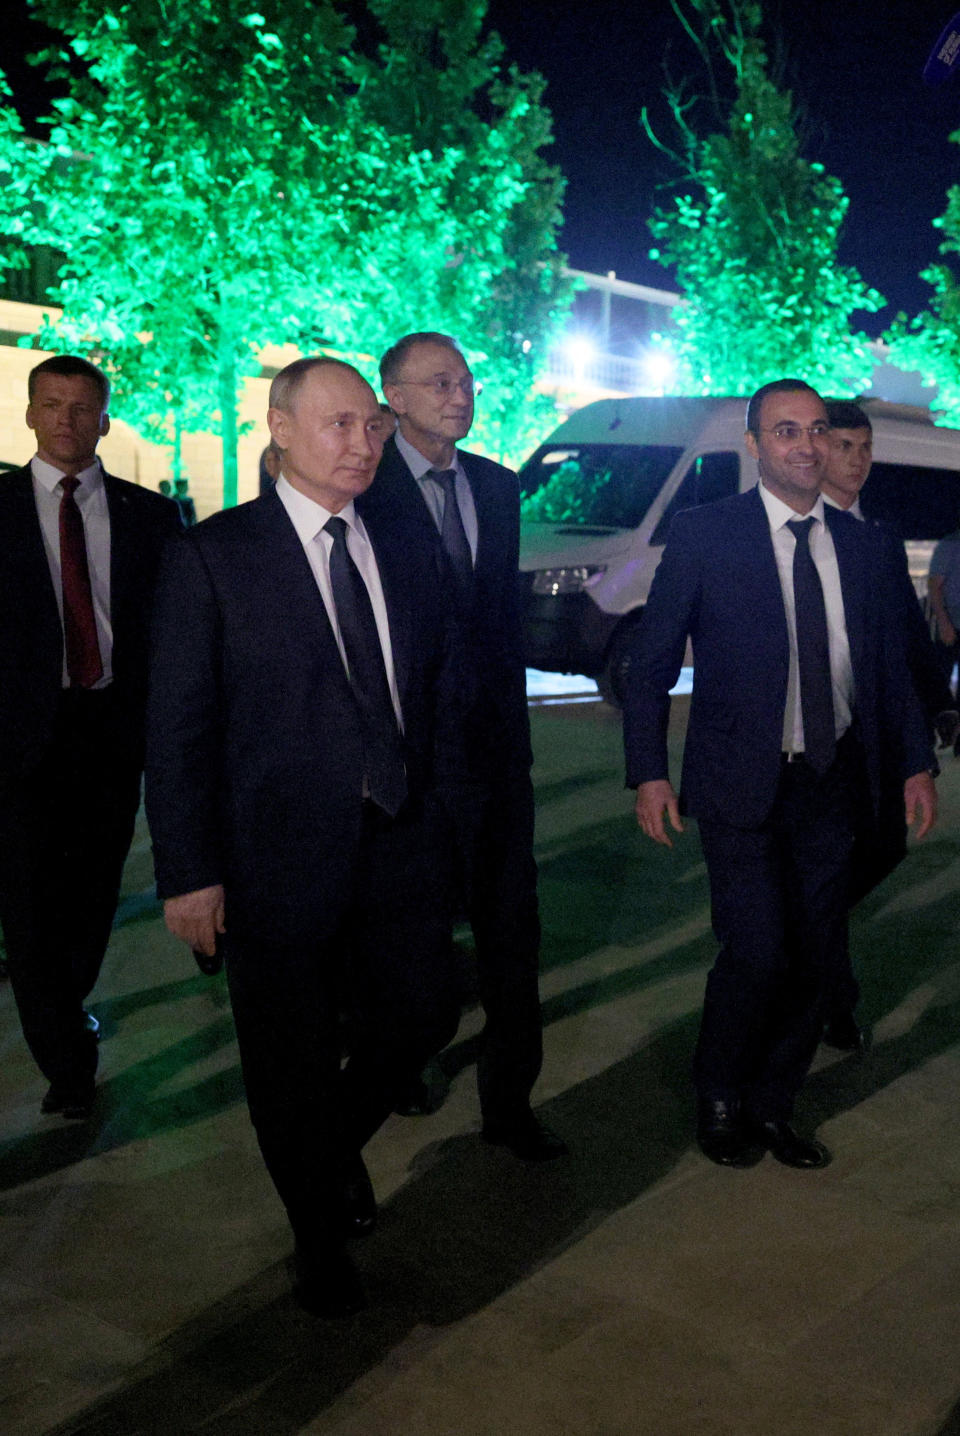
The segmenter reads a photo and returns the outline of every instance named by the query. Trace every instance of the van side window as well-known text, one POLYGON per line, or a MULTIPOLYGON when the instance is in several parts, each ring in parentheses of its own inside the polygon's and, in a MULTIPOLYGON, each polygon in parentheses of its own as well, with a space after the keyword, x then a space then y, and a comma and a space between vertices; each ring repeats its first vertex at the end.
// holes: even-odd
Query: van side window
POLYGON ((859 498, 866 518, 885 520, 894 524, 904 540, 936 540, 957 529, 960 510, 960 471, 947 469, 919 467, 915 465, 875 461, 859 498))
POLYGON ((703 453, 693 461, 663 513, 650 540, 651 546, 661 546, 665 544, 670 525, 675 514, 681 510, 713 502, 738 493, 740 476, 740 461, 738 452, 703 453))

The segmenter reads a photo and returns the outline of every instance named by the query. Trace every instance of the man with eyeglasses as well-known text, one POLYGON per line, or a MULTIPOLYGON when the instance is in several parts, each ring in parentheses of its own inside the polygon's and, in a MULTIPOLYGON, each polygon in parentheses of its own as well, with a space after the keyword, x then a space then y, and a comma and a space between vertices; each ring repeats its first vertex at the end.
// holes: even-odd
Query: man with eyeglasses
MULTIPOLYGON (((466 730, 467 765, 462 792, 450 801, 451 841, 457 850, 467 913, 473 932, 485 1025, 477 1070, 483 1138, 533 1162, 564 1156, 567 1145, 532 1112, 529 1098, 543 1061, 538 982, 539 924, 533 844, 532 762, 519 611, 519 488, 515 472, 457 447, 472 428, 476 385, 456 340, 440 332, 418 332, 403 337, 384 354, 380 367, 383 393, 397 419, 397 433, 387 441, 375 481, 361 503, 363 512, 405 513, 441 564, 449 610, 466 635, 473 690, 466 730)), ((401 1110, 429 1111, 430 1093, 422 1085, 401 1110)))
POLYGON ((695 1064, 699 1147, 715 1163, 738 1167, 752 1165, 767 1151, 792 1168, 821 1168, 831 1159, 823 1144, 800 1135, 792 1125, 794 1103, 820 1038, 845 944, 850 858, 856 812, 861 802, 879 803, 884 765, 896 765, 903 781, 905 813, 922 838, 936 818, 933 760, 926 724, 907 671, 898 595, 884 563, 878 530, 824 504, 820 492, 829 446, 828 415, 819 394, 801 379, 784 379, 765 385, 748 401, 746 448, 758 463, 760 484, 745 494, 676 515, 635 642, 624 705, 627 784, 637 789, 636 819, 651 840, 672 847, 665 823, 682 833, 681 812, 697 818, 710 883, 713 925, 720 947, 707 984, 695 1064), (667 750, 669 695, 681 668, 688 635, 694 646, 694 682, 679 798, 669 782, 667 750))

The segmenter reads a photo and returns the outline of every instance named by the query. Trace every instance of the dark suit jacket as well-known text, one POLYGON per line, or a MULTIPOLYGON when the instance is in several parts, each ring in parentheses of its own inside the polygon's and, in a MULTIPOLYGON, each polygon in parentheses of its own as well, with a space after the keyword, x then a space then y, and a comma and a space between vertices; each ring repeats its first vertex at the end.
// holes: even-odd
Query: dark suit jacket
MULTIPOLYGON (((676 515, 635 641, 624 707, 628 786, 668 776, 666 740, 670 690, 680 672, 688 633, 694 649, 694 682, 680 791, 684 811, 746 828, 760 825, 770 812, 778 787, 789 661, 787 624, 769 526, 760 493, 754 491, 676 515)), ((888 764, 904 778, 933 765, 924 719, 907 675, 899 601, 887 577, 876 530, 827 506, 826 517, 836 548, 855 686, 855 718, 863 746, 872 801, 879 803, 882 773, 888 764)))
MULTIPOLYGON (((253 940, 322 940, 331 934, 352 892, 361 826, 362 747, 356 710, 334 634, 302 545, 276 491, 214 516, 185 533, 166 555, 158 591, 148 721, 146 799, 161 898, 220 883, 226 888, 228 920, 253 940)), ((442 772, 461 766, 456 740, 461 675, 442 611, 433 556, 419 554, 398 524, 365 519, 376 557, 388 610, 392 649, 404 723, 404 752, 411 805, 419 804, 442 772)))
MULTIPOLYGON (((40 760, 51 737, 61 688, 63 653, 62 627, 34 498, 30 467, 0 477, 0 783, 29 771, 40 760)), ((173 501, 115 477, 104 475, 110 523, 112 661, 119 730, 125 738, 117 759, 141 764, 151 605, 161 550, 170 536, 180 530, 179 516, 173 501)))
POLYGON ((905 635, 907 661, 915 691, 932 727, 938 715, 956 706, 948 683, 930 635, 928 624, 911 581, 904 546, 895 526, 874 519, 870 524, 878 530, 883 551, 889 564, 893 582, 900 597, 905 635))
MULTIPOLYGON (((475 564, 476 603, 474 617, 465 636, 478 683, 467 719, 466 745, 468 761, 475 776, 486 779, 502 775, 505 769, 529 768, 532 762, 521 627, 519 576, 519 487, 516 473, 490 460, 458 450, 458 456, 471 488, 477 515, 478 540, 475 564)), ((421 546, 443 558, 438 531, 410 470, 392 437, 387 443, 373 484, 357 505, 364 516, 400 516, 411 524, 421 546)))

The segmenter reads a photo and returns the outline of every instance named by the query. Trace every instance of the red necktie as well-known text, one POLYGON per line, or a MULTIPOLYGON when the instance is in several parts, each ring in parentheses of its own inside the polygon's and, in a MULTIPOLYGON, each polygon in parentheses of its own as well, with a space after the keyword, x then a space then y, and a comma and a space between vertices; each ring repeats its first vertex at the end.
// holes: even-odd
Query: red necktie
POLYGON ((90 688, 104 675, 97 634, 83 522, 74 494, 79 482, 76 476, 67 475, 61 481, 62 493, 59 516, 60 555, 63 602, 63 624, 68 677, 71 687, 90 688))

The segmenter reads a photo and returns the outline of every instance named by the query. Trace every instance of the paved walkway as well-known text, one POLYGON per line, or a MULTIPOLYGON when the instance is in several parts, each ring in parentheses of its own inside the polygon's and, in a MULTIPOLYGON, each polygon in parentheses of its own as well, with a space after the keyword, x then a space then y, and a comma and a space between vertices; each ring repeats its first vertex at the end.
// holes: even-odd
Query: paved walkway
POLYGON ((0 1428, 7 1433, 241 1433, 252 1436, 306 1432, 346 1436, 748 1436, 920 1436, 960 1431, 960 963, 955 935, 960 881, 960 765, 951 762, 940 784, 945 822, 856 917, 853 936, 876 1042, 866 1061, 823 1053, 804 1096, 804 1115, 836 1152, 826 1172, 796 1173, 767 1160, 745 1173, 713 1168, 694 1149, 688 1072, 705 972, 711 959, 706 880, 694 830, 669 854, 641 844, 622 789, 617 718, 599 704, 534 712, 543 906, 546 1067, 536 1100, 575 1149, 571 1160, 536 1170, 476 1140, 475 1011, 443 1061, 451 1090, 432 1119, 392 1119, 367 1150, 383 1214, 379 1232, 357 1252, 376 1305, 338 1327, 308 1319, 289 1298, 287 1229, 248 1127, 223 979, 205 979, 163 930, 150 891, 149 845, 142 830, 128 866, 122 911, 94 1005, 104 1029, 98 1109, 89 1127, 37 1115, 44 1086, 25 1053, 6 986, 0 994, 0 1428))

